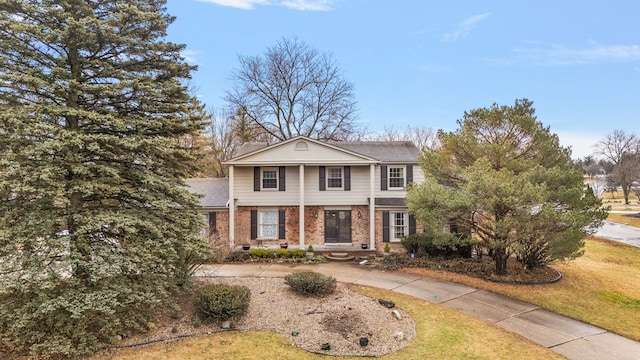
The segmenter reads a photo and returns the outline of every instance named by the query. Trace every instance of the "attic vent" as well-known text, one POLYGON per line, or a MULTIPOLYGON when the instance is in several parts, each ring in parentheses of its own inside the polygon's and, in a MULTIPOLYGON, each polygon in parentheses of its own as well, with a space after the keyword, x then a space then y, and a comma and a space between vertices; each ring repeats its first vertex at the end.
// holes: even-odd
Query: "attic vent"
POLYGON ((306 142, 302 141, 298 141, 295 146, 295 151, 308 151, 308 145, 306 142))

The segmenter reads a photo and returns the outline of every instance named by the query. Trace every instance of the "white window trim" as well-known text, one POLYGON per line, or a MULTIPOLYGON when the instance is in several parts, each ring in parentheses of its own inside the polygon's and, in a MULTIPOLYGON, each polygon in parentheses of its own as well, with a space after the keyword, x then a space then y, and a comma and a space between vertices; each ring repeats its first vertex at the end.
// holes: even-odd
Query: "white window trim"
POLYGON ((279 187, 279 171, 278 167, 261 167, 260 170, 260 185, 261 191, 278 191, 279 187), (265 188, 264 185, 264 173, 267 171, 274 171, 275 173, 275 184, 276 184, 274 188, 265 188))
POLYGON ((406 237, 409 233, 409 217, 407 211, 389 211, 389 242, 400 242, 405 235, 406 237), (395 238, 395 231, 398 226, 395 225, 395 218, 396 214, 404 214, 404 225, 402 226, 404 229, 404 236, 400 238, 395 238))
POLYGON ((257 237, 259 239, 279 239, 279 208, 258 208, 257 215, 257 228, 258 232, 257 237), (265 236, 263 231, 262 214, 265 212, 274 212, 276 216, 275 217, 276 221, 275 222, 275 236, 265 236))
POLYGON ((327 167, 326 170, 326 189, 329 190, 343 190, 344 188, 344 180, 345 182, 344 175, 344 169, 341 167, 327 167), (330 177, 332 169, 336 169, 340 170, 340 174, 341 186, 339 187, 333 187, 329 186, 329 180, 332 179, 336 179, 330 177))
POLYGON ((403 190, 406 185, 407 181, 406 176, 407 172, 406 171, 406 166, 402 165, 388 165, 387 168, 387 188, 390 190, 403 190), (391 170, 394 169, 398 169, 396 168, 401 168, 403 172, 403 185, 400 187, 395 187, 391 186, 391 170))

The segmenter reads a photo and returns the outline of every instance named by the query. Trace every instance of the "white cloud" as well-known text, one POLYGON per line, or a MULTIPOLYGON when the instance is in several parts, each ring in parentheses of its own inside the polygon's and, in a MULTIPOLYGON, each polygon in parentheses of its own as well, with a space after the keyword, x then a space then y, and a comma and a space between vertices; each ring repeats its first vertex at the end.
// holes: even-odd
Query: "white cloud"
POLYGON ((331 6, 332 0, 286 0, 281 2, 281 5, 287 7, 297 10, 301 10, 303 11, 307 10, 314 11, 324 11, 331 10, 331 6))
POLYGON ((589 41, 586 47, 580 48, 574 48, 568 47, 562 44, 541 44, 535 47, 514 49, 514 52, 521 54, 530 59, 536 64, 547 65, 563 65, 584 64, 620 61, 624 62, 640 60, 640 45, 602 45, 589 41))
POLYGON ((198 63, 197 59, 200 54, 200 51, 194 50, 184 50, 181 52, 181 56, 188 62, 193 64, 197 64, 198 63))
POLYGON ((297 10, 303 11, 307 10, 312 11, 322 11, 331 10, 333 0, 195 0, 202 2, 212 3, 217 5, 249 10, 258 5, 273 6, 282 6, 297 10))
POLYGON ((445 33, 443 36, 442 41, 446 42, 455 41, 461 38, 465 38, 469 35, 471 31, 476 25, 478 23, 492 14, 489 13, 482 13, 484 14, 475 15, 468 18, 459 23, 455 31, 445 33))

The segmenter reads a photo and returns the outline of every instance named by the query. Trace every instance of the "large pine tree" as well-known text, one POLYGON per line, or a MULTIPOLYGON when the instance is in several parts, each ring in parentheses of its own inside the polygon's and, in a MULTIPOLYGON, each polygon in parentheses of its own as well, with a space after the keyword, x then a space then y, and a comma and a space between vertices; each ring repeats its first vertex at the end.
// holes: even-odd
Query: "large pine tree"
POLYGON ((186 64, 179 52, 185 47, 165 41, 166 31, 173 18, 166 13, 165 0, 5 0, 0 3, 0 269, 0 349, 67 356, 91 351, 134 329, 145 330, 153 310, 171 303, 171 293, 183 272, 186 255, 204 251, 198 234, 202 220, 193 209, 198 200, 185 189, 182 179, 193 174, 197 152, 182 145, 177 139, 202 129, 204 109, 186 89, 194 67, 186 64))
POLYGON ((538 121, 531 101, 521 98, 512 106, 493 106, 465 112, 463 119, 458 121, 459 128, 453 132, 439 131, 440 148, 426 149, 421 158, 421 164, 426 178, 424 182, 410 187, 407 195, 409 208, 422 223, 436 234, 443 231, 443 220, 474 231, 474 238, 489 251, 495 261, 497 274, 507 274, 507 259, 514 254, 528 268, 545 265, 554 260, 571 259, 582 255, 583 239, 598 226, 607 214, 591 190, 585 192, 582 171, 576 170, 570 158, 570 150, 560 146, 558 137, 538 121))

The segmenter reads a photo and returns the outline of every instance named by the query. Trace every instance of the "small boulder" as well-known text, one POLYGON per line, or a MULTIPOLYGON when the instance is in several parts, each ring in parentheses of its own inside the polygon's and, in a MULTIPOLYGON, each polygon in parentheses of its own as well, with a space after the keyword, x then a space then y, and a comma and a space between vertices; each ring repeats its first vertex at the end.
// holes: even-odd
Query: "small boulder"
POLYGON ((366 337, 360 337, 359 342, 360 346, 364 347, 368 345, 369 343, 369 339, 366 337))
POLYGON ((378 300, 379 304, 380 304, 388 308, 394 308, 395 306, 395 302, 383 299, 380 299, 378 300))
POLYGON ((293 331, 292 331, 291 335, 294 336, 294 337, 299 335, 299 331, 295 330, 293 331))
POLYGON ((402 332, 397 332, 393 335, 396 340, 400 341, 404 339, 404 333, 402 332))
POLYGON ((221 326, 223 330, 224 329, 227 330, 231 329, 232 325, 230 321, 224 321, 221 326))
POLYGON ((331 347, 330 343, 325 343, 321 345, 321 350, 327 351, 331 349, 331 347))
POLYGON ((394 309, 392 312, 393 316, 398 320, 401 320, 401 315, 399 311, 394 309))

